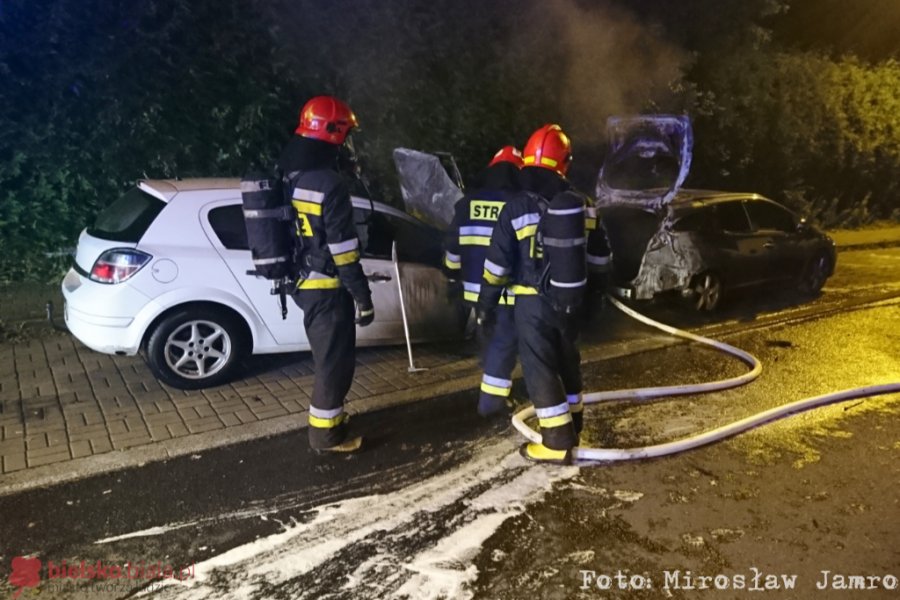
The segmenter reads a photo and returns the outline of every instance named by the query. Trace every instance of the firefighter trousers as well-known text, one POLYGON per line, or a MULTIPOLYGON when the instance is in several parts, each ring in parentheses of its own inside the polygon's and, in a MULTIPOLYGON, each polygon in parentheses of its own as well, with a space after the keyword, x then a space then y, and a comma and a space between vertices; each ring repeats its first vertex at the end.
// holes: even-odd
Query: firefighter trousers
POLYGON ((499 305, 496 310, 496 321, 492 335, 485 345, 482 355, 483 374, 478 404, 478 413, 484 417, 506 411, 512 384, 511 376, 516 364, 517 348, 517 338, 513 306, 499 305))
POLYGON ((576 345, 575 327, 562 318, 546 299, 539 295, 517 295, 515 307, 515 321, 519 339, 519 356, 528 393, 538 416, 544 446, 557 450, 567 450, 577 445, 581 426, 581 401, 582 383, 579 352, 576 345))
POLYGON ((314 361, 314 382, 309 414, 308 442, 312 448, 327 448, 342 443, 346 437, 346 415, 344 411, 344 399, 351 386, 355 369, 355 305, 349 292, 342 287, 337 289, 319 290, 298 290, 293 295, 293 300, 304 313, 304 325, 314 361))

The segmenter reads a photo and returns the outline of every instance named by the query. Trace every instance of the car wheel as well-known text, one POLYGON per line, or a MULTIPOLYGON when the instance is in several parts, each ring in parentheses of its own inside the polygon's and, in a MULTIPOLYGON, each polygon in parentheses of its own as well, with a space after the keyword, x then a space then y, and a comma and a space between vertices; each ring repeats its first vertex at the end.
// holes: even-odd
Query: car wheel
POLYGON ((708 312, 716 310, 721 302, 723 291, 723 286, 719 277, 710 271, 699 275, 694 278, 692 286, 692 302, 695 309, 700 312, 708 312))
POLYGON ((163 319, 153 331, 147 343, 146 356, 149 367, 156 377, 166 384, 179 389, 197 389, 219 385, 229 379, 248 353, 249 345, 244 325, 238 318, 223 310, 195 307, 178 310, 163 319))
POLYGON ((812 258, 805 266, 799 282, 799 288, 802 293, 808 295, 816 295, 820 292, 828 277, 829 266, 829 259, 826 254, 820 253, 812 258))

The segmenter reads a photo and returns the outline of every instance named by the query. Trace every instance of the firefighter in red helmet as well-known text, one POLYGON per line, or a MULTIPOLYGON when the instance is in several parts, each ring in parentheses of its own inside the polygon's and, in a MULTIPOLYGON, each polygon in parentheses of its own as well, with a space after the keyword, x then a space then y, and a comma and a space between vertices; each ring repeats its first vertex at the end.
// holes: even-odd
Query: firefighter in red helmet
MULTIPOLYGON (((474 189, 456 203, 454 216, 445 239, 444 267, 449 279, 451 297, 461 297, 468 306, 474 307, 478 299, 484 269, 493 267, 484 259, 492 231, 503 205, 517 192, 519 169, 522 164, 521 152, 513 146, 505 146, 498 151, 470 187, 474 189)), ((497 314, 498 326, 489 334, 481 337, 483 373, 477 411, 483 417, 506 413, 512 384, 511 376, 515 366, 517 341, 512 308, 514 299, 511 295, 500 298, 497 314)))
POLYGON ((304 324, 314 360, 315 378, 309 412, 308 442, 313 450, 349 452, 359 448, 362 438, 348 436, 344 399, 351 385, 355 369, 356 324, 364 328, 374 320, 374 311, 369 286, 360 264, 360 254, 348 184, 336 166, 342 146, 349 145, 348 134, 358 125, 357 118, 347 104, 332 96, 319 96, 311 99, 303 106, 294 135, 282 151, 278 165, 286 180, 294 217, 296 288, 291 296, 304 313, 304 324))
POLYGON ((574 189, 565 177, 572 159, 570 140, 559 125, 548 124, 535 131, 525 145, 520 179, 521 191, 504 206, 493 232, 487 255, 477 310, 478 324, 490 327, 497 320, 496 307, 504 295, 515 297, 515 322, 519 340, 519 355, 529 396, 535 407, 541 429, 542 443, 525 444, 520 451, 527 459, 540 462, 567 463, 571 461, 571 451, 578 443, 582 422, 580 355, 576 345, 578 311, 582 309, 589 271, 605 271, 610 255, 604 231, 597 226, 597 217, 589 198, 574 189), (569 229, 564 235, 552 228, 559 219, 568 219, 569 229))

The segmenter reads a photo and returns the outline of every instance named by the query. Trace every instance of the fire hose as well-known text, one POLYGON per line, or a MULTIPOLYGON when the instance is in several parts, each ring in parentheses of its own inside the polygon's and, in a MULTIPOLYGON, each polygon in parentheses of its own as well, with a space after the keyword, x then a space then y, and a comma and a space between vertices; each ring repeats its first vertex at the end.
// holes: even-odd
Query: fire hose
MULTIPOLYGON (((573 449, 573 459, 579 463, 606 462, 659 457, 678 453, 722 440, 785 417, 823 406, 853 399, 870 397, 900 392, 900 382, 855 388, 812 397, 781 405, 709 431, 670 442, 635 448, 607 448, 577 447, 573 449)), ((656 321, 639 313, 610 297, 612 304, 631 318, 677 337, 709 346, 736 357, 750 367, 750 371, 735 377, 704 383, 618 390, 583 394, 584 405, 604 402, 628 400, 636 401, 662 397, 698 394, 738 387, 754 381, 762 373, 762 365, 758 359, 749 353, 728 344, 672 327, 656 321)), ((536 414, 533 406, 527 406, 512 417, 512 425, 532 442, 541 443, 541 434, 527 424, 526 420, 533 418, 536 414)))

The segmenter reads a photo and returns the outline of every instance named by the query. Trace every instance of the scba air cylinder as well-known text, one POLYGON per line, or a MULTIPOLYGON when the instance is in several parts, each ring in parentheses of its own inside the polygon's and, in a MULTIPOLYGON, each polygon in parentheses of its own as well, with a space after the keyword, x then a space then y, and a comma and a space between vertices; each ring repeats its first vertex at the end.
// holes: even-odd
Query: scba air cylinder
POLYGON ((582 303, 587 283, 586 254, 585 205, 584 197, 577 193, 569 191, 557 194, 550 203, 541 221, 542 244, 547 273, 542 284, 543 290, 557 309, 565 313, 574 313, 582 303))
POLYGON ((259 173, 250 173, 241 180, 242 204, 248 242, 256 272, 267 279, 279 279, 288 275, 292 248, 289 225, 290 219, 289 207, 285 203, 279 181, 259 173))

